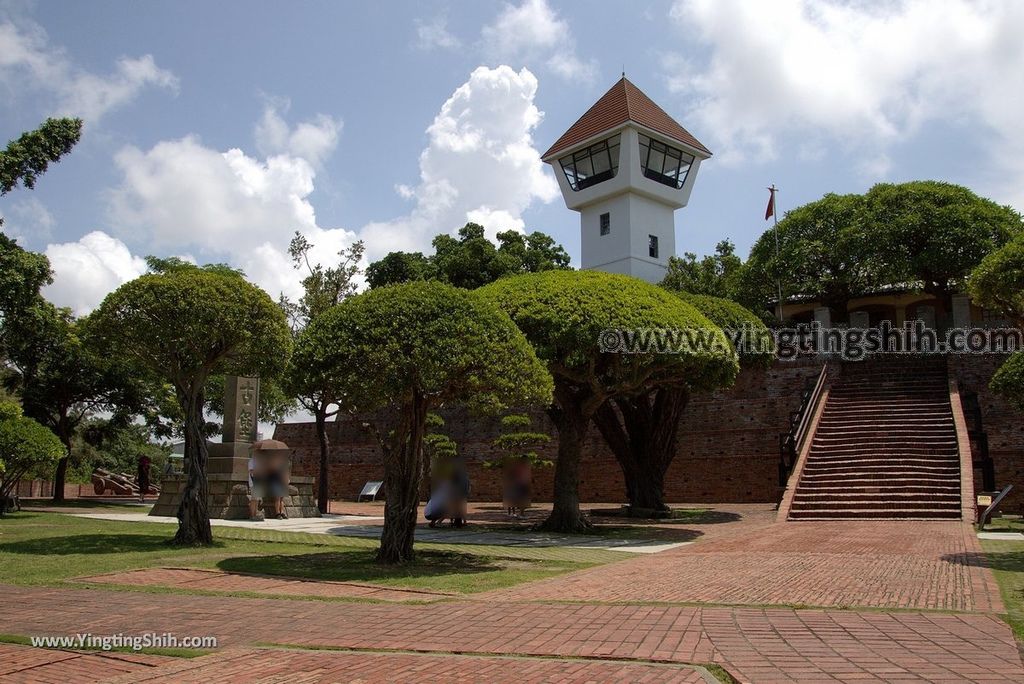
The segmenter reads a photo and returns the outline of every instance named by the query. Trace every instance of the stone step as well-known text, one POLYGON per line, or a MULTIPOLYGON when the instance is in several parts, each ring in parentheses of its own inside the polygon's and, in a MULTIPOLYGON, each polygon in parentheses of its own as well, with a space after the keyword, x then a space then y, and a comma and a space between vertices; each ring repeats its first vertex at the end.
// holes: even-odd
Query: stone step
POLYGON ((804 472, 808 473, 823 472, 841 472, 846 471, 879 472, 897 474, 903 472, 921 473, 932 472, 939 474, 958 472, 960 462, 952 460, 902 459, 897 460, 864 458, 860 459, 846 459, 832 458, 830 459, 809 459, 805 465, 804 472))
POLYGON ((881 479, 874 477, 855 477, 839 477, 802 479, 800 489, 819 491, 831 490, 852 491, 868 490, 880 492, 927 491, 943 492, 952 491, 959 492, 959 480, 938 479, 928 480, 922 480, 907 478, 895 480, 881 479))
POLYGON ((959 507, 947 509, 893 509, 889 510, 837 509, 791 510, 789 519, 797 521, 836 520, 858 520, 869 519, 892 520, 910 519, 929 520, 937 520, 960 519, 961 511, 959 507))

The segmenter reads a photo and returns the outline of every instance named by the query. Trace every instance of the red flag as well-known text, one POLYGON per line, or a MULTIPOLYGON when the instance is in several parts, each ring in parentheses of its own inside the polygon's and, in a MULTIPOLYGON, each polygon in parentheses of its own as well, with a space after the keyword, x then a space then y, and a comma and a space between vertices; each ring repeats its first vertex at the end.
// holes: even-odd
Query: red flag
POLYGON ((775 207, 774 196, 775 192, 774 188, 769 188, 770 192, 770 196, 768 204, 766 208, 765 217, 766 222, 770 218, 775 215, 775 207))

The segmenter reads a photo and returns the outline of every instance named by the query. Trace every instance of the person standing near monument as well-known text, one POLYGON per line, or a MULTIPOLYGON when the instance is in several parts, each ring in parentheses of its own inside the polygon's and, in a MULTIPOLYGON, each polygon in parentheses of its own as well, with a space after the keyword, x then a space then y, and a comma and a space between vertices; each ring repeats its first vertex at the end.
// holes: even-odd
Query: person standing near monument
POLYGON ((251 520, 263 520, 264 518, 259 515, 259 509, 262 502, 263 492, 263 485, 261 473, 258 470, 259 465, 254 452, 251 447, 248 462, 248 494, 249 516, 251 520))
POLYGON ((144 454, 139 457, 137 464, 137 482, 139 490, 140 502, 145 504, 145 498, 150 486, 150 479, 151 459, 144 454))

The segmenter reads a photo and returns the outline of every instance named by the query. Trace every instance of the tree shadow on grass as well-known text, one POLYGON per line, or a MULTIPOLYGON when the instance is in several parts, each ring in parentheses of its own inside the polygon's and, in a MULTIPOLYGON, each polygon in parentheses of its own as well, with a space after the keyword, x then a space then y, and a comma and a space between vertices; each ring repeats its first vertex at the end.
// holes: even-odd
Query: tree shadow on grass
POLYGON ((962 554, 947 554, 942 556, 942 560, 947 562, 976 567, 983 567, 996 570, 1019 573, 1024 577, 1024 551, 1010 551, 1008 552, 997 552, 979 553, 973 552, 962 554))
POLYGON ((218 562, 217 568, 229 572, 269 575, 328 581, 357 581, 372 582, 396 578, 414 578, 458 574, 474 574, 500 571, 507 568, 507 563, 481 556, 461 553, 417 550, 415 562, 396 566, 387 566, 376 563, 375 558, 376 550, 358 550, 354 551, 288 555, 244 556, 224 559, 218 562))
MULTIPOLYGON (((112 554, 165 551, 175 548, 169 544, 169 537, 160 535, 140 534, 84 534, 64 536, 43 537, 4 543, 0 543, 0 551, 19 554, 49 556, 56 555, 97 554, 112 554)), ((215 542, 214 546, 222 546, 215 542)))
POLYGON ((741 521, 744 517, 740 514, 732 511, 720 511, 712 509, 673 509, 670 517, 637 517, 630 515, 628 509, 624 508, 616 509, 594 509, 590 511, 592 520, 598 521, 602 519, 635 525, 652 525, 656 526, 673 525, 703 525, 718 524, 741 521))

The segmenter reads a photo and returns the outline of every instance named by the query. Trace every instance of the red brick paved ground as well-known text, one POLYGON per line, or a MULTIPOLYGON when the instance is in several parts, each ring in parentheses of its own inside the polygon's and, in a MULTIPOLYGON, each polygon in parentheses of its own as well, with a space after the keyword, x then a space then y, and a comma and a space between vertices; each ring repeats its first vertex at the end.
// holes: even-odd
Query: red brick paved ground
POLYGON ((1008 626, 991 614, 899 613, 744 608, 483 602, 479 601, 420 605, 342 603, 205 596, 200 599, 169 595, 0 586, 0 604, 6 606, 6 622, 29 634, 172 632, 179 635, 217 635, 222 648, 257 643, 290 643, 303 646, 448 652, 454 650, 485 654, 502 653, 541 656, 648 659, 688 663, 717 662, 743 681, 847 681, 851 679, 1024 682, 1024 669, 1008 626))
POLYGON ((382 682, 421 684, 425 682, 515 682, 573 683, 603 682, 629 684, 644 682, 710 684, 717 681, 691 667, 674 665, 568 660, 460 656, 439 656, 422 654, 241 649, 232 653, 183 661, 156 669, 113 679, 109 684, 144 682, 175 682, 211 684, 234 684, 238 682, 382 682))
POLYGON ((390 588, 356 583, 306 580, 224 572, 213 570, 182 568, 152 568, 80 578, 79 581, 92 584, 109 584, 125 586, 155 586, 218 592, 240 592, 273 595, 315 597, 326 598, 357 598, 381 601, 432 601, 442 599, 452 595, 447 593, 390 588))
POLYGON ((51 682, 58 684, 95 681, 100 677, 104 678, 150 670, 161 665, 175 663, 177 659, 151 655, 109 652, 101 654, 36 648, 0 643, 0 680, 6 684, 40 684, 51 682))
POLYGON ((788 605, 934 609, 969 611, 1002 612, 1003 606, 992 573, 980 565, 981 549, 970 526, 955 522, 840 521, 779 523, 739 534, 729 535, 666 552, 487 594, 486 599, 513 600, 567 600, 571 601, 720 603, 738 605, 788 605))
MULTIPOLYGON (((464 674, 467 664, 447 652, 608 659, 683 663, 719 662, 741 681, 1024 681, 1024 666, 1009 628, 992 611, 1002 610, 990 571, 979 565, 979 548, 969 529, 957 523, 758 523, 710 525, 703 540, 691 546, 462 600, 430 604, 352 603, 217 596, 196 597, 80 589, 0 586, 6 631, 35 634, 172 632, 179 635, 215 635, 227 650, 269 643, 352 649, 432 652, 430 658, 414 661, 404 659, 425 656, 330 653, 288 655, 295 668, 312 671, 309 681, 334 680, 391 681, 389 674, 424 671, 423 679, 447 680, 446 667, 464 674), (829 604, 912 608, 895 612, 679 605, 678 601, 829 604), (958 614, 923 609, 938 607, 958 609, 958 614)), ((194 679, 250 681, 243 657, 237 664, 214 670, 214 659, 190 661, 205 667, 188 673, 194 679)), ((498 680, 530 681, 519 667, 500 662, 494 671, 498 680)), ((589 677, 598 681, 621 672, 621 663, 593 663, 611 668, 589 677)), ((73 667, 60 683, 92 681, 73 667)), ((304 681, 293 673, 268 680, 304 681)), ((651 680, 662 681, 670 676, 661 670, 651 680)), ((542 682, 548 671, 536 670, 542 682)), ((124 676, 135 682, 137 671, 124 676)))

